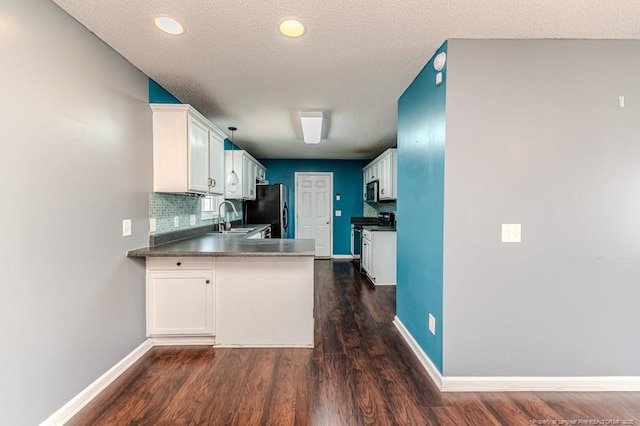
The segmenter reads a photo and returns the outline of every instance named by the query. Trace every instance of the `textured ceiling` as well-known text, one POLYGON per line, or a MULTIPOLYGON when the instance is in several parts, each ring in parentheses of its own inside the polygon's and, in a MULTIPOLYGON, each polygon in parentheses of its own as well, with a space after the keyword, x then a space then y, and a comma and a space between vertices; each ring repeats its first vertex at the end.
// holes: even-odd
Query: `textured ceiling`
POLYGON ((259 158, 371 158, 396 143, 396 101, 437 48, 449 38, 583 38, 634 39, 640 36, 640 1, 636 0, 348 0, 272 1, 240 0, 215 1, 211 0, 53 0, 60 6, 136 66, 185 103, 190 103, 223 130, 237 125, 236 143, 259 158), (298 115, 299 110, 323 110, 327 118, 322 143, 314 146, 303 144, 298 115), (287 39, 278 32, 278 24, 284 17, 298 17, 307 27, 306 35, 298 39, 287 39), (159 15, 169 15, 180 21, 187 31, 181 36, 169 36, 156 29, 152 19, 159 15))

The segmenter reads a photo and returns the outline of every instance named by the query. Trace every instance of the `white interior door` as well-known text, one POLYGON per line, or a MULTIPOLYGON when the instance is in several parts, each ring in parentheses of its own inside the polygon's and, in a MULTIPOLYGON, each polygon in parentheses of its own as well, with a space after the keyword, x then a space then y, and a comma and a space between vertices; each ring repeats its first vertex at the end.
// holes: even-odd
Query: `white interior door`
POLYGON ((296 219, 296 238, 308 238, 315 239, 315 256, 328 258, 332 256, 332 177, 332 173, 296 173, 296 195, 295 199, 296 219))

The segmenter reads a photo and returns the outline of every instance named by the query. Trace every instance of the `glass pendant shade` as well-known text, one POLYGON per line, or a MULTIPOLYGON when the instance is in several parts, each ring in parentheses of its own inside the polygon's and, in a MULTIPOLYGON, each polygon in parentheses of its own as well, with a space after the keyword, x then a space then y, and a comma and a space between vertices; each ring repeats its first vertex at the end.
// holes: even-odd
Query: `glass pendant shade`
POLYGON ((227 179, 227 190, 232 193, 234 193, 238 190, 239 184, 239 179, 237 174, 233 170, 228 174, 227 179))
POLYGON ((239 185, 239 178, 234 169, 234 154, 235 146, 233 142, 233 138, 234 132, 238 129, 235 127, 229 127, 231 134, 232 153, 231 172, 227 176, 226 183, 226 187, 228 192, 233 193, 237 192, 239 185))

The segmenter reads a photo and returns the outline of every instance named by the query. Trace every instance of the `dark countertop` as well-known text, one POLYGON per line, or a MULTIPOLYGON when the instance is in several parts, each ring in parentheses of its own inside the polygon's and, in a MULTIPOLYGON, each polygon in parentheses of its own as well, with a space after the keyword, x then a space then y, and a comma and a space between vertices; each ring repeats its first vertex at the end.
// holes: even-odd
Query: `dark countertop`
POLYGON ((131 250, 127 253, 128 257, 229 257, 282 256, 286 257, 309 256, 315 256, 315 243, 313 239, 248 239, 245 234, 231 234, 212 233, 160 245, 131 250))
POLYGON ((396 230, 395 226, 386 225, 363 225, 362 228, 371 231, 391 231, 395 232, 396 230))

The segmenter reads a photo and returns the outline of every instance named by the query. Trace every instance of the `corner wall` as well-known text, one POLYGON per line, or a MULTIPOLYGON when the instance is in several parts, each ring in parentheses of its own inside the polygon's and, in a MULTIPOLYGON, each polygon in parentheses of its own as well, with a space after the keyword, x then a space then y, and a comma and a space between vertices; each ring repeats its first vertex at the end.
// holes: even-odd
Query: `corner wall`
POLYGON ((447 124, 444 266, 444 376, 640 376, 640 308, 640 191, 640 41, 530 40, 450 40, 449 51, 446 118, 447 124), (501 223, 522 223, 522 243, 500 243, 501 223), (626 108, 618 108, 619 95, 626 95, 626 108))
MULTIPOLYGON (((446 67, 444 82, 436 87, 433 56, 398 101, 398 180, 397 273, 396 306, 397 316, 438 369, 442 372, 443 319, 443 248, 445 113, 445 104, 447 84, 446 67), (428 316, 430 312, 436 318, 436 331, 435 336, 428 331, 428 316)), ((446 42, 435 54, 448 51, 446 42)))
POLYGON ((38 425, 145 340, 145 261, 126 259, 126 251, 148 244, 148 198, 152 176, 152 143, 151 112, 147 103, 148 78, 50 1, 4 0, 0 4, 0 89, 3 98, 0 108, 1 147, 0 175, 4 204, 0 211, 2 275, 0 305, 0 410, 3 425, 38 425), (131 219, 133 235, 122 238, 122 219, 131 219))

